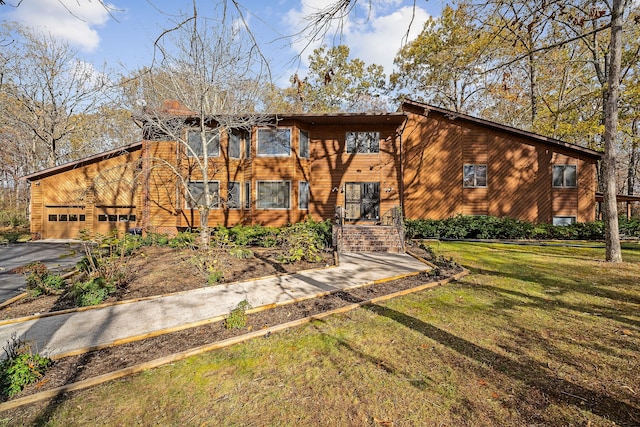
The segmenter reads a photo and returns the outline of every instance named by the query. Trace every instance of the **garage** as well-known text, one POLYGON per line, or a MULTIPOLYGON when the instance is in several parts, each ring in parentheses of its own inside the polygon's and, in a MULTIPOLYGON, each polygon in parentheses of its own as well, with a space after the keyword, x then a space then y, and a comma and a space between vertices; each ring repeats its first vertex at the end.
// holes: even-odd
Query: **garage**
POLYGON ((74 239, 79 237, 81 229, 87 229, 87 220, 84 206, 46 206, 44 215, 45 229, 45 234, 46 238, 59 239, 74 239))

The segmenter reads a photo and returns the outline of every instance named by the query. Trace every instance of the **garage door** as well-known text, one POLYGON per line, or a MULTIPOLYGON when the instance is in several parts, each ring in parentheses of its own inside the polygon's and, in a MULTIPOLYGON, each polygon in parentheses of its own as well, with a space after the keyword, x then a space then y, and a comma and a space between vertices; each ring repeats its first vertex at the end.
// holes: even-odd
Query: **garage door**
POLYGON ((86 219, 85 210, 81 207, 45 207, 45 233, 44 238, 57 238, 61 239, 78 238, 80 231, 86 227, 86 219))
POLYGON ((95 233, 105 235, 116 232, 120 235, 124 234, 129 230, 136 227, 136 220, 135 207, 117 208, 112 208, 96 207, 97 216, 95 223, 95 233))

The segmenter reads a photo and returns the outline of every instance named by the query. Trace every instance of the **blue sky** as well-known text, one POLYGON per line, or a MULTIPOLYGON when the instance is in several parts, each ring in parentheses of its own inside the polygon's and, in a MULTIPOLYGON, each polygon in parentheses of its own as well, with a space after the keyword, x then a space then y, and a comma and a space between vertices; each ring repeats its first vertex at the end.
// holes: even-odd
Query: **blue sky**
MULTIPOLYGON (((368 64, 376 63, 384 66, 388 75, 392 70, 392 60, 409 28, 412 39, 418 34, 424 21, 429 15, 438 16, 443 5, 442 0, 416 0, 415 9, 413 0, 361 0, 340 33, 330 32, 325 40, 314 44, 300 56, 303 61, 301 65, 295 62, 305 43, 300 39, 284 38, 299 31, 304 16, 333 1, 331 0, 238 0, 245 10, 249 25, 261 43, 263 51, 270 60, 276 81, 282 84, 296 71, 304 72, 304 63, 314 46, 343 43, 350 46, 352 57, 358 57, 368 64), (410 23, 415 10, 414 22, 410 23)), ((171 22, 179 19, 181 12, 192 9, 192 2, 187 0, 110 0, 111 13, 107 11, 95 0, 25 0, 17 7, 13 7, 19 0, 6 0, 7 5, 0 7, 0 20, 19 21, 49 32, 61 40, 66 41, 79 50, 81 58, 99 68, 104 64, 121 72, 150 64, 153 42, 164 29, 171 27, 171 22)), ((199 0, 197 4, 201 14, 209 14, 217 0, 199 0)))

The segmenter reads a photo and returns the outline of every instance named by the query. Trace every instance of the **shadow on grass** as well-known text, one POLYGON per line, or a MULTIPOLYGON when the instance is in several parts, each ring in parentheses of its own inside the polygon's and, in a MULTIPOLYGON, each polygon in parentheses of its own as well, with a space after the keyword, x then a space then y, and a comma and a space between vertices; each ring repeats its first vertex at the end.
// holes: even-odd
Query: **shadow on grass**
POLYGON ((535 362, 521 363, 482 347, 418 319, 395 310, 378 305, 369 305, 363 307, 377 314, 386 317, 431 339, 455 351, 464 356, 489 366, 493 369, 522 382, 541 391, 560 404, 574 405, 582 409, 587 409, 594 414, 608 419, 622 426, 637 426, 640 421, 640 408, 617 400, 609 396, 557 377, 535 362))

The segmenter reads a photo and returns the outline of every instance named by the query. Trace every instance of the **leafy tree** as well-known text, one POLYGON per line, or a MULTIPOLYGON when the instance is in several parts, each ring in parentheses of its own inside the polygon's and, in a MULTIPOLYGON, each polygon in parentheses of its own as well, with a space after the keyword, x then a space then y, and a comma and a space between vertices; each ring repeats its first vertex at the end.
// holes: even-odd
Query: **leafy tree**
POLYGON ((422 31, 417 38, 404 46, 398 53, 394 61, 397 69, 390 77, 391 87, 398 91, 401 97, 405 96, 459 112, 472 112, 481 104, 488 85, 485 77, 477 71, 490 59, 486 54, 488 41, 485 35, 474 25, 467 6, 462 3, 457 9, 447 5, 438 19, 431 18, 425 23, 422 31))
POLYGON ((288 98, 293 100, 295 106, 303 111, 322 112, 359 112, 384 111, 388 109, 384 95, 386 88, 386 76, 383 71, 383 67, 375 64, 367 65, 360 59, 349 59, 350 49, 345 45, 340 45, 328 49, 325 47, 317 48, 309 58, 309 75, 302 80, 296 73, 291 79, 293 86, 287 93, 288 98))

